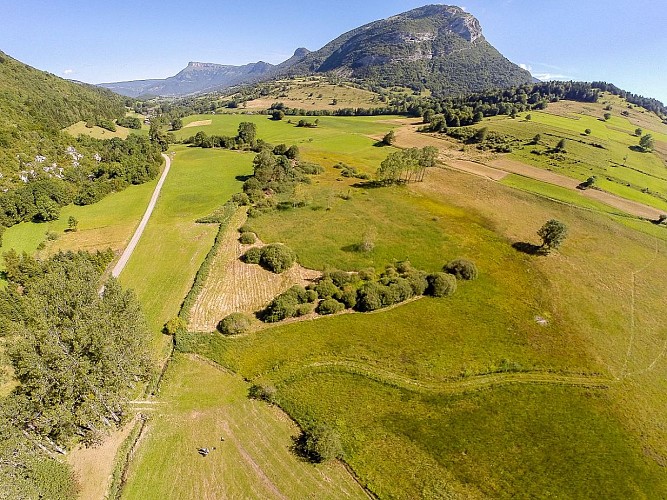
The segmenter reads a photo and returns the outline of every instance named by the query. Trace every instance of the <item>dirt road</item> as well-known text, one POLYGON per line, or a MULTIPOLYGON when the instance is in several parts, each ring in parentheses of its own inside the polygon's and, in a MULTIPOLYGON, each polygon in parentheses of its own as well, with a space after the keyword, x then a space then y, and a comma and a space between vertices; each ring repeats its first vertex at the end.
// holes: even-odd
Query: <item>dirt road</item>
POLYGON ((149 219, 155 206, 163 185, 171 166, 171 160, 169 156, 163 153, 162 155, 166 162, 165 167, 158 182, 148 205, 146 211, 128 245, 123 252, 119 260, 112 271, 112 275, 115 279, 120 275, 126 265, 141 237, 149 219))

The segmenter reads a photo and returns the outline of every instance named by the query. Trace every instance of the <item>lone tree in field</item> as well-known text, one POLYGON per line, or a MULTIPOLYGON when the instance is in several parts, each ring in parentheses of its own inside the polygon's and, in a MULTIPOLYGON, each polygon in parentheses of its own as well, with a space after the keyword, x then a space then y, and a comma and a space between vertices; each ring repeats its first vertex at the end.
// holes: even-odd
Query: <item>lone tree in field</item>
POLYGON ((70 216, 68 219, 68 227, 70 231, 76 232, 78 228, 78 224, 80 222, 74 216, 70 216))
POLYGON ((383 138, 382 143, 385 145, 390 146, 394 144, 395 140, 395 132, 391 129, 383 138))
POLYGON ((548 253, 553 249, 557 249, 567 236, 567 226, 563 223, 555 219, 551 219, 544 224, 537 232, 543 242, 541 247, 544 253, 548 253))
POLYGON ((556 149, 557 152, 566 152, 566 142, 564 138, 558 142, 558 143, 555 149, 556 149))
POLYGON ((647 134, 643 136, 642 136, 639 142, 639 145, 641 149, 645 152, 649 152, 653 150, 654 148, 655 143, 653 138, 651 134, 647 134))

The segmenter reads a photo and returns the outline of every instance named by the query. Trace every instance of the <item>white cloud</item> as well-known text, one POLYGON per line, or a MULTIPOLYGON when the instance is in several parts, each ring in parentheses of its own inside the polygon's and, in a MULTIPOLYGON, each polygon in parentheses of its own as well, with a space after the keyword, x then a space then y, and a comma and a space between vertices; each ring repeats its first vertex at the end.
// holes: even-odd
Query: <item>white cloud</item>
POLYGON ((74 71, 73 69, 65 69, 63 72, 64 75, 69 75, 75 72, 74 71))
POLYGON ((528 71, 532 71, 532 67, 529 65, 522 63, 519 64, 520 68, 521 68, 528 71))
POLYGON ((565 75, 546 72, 547 73, 534 73, 533 76, 538 79, 543 81, 552 80, 564 80, 568 81, 573 79, 572 77, 565 75))

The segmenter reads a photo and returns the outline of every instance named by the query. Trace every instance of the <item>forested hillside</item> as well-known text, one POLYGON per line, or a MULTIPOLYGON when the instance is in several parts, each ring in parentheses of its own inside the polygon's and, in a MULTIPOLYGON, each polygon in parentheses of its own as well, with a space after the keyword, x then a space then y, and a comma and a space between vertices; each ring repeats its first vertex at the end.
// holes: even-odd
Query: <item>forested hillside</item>
POLYGON ((30 67, 0 52, 0 229, 27 220, 47 221, 57 218, 60 207, 70 203, 87 204, 95 202, 109 192, 121 190, 128 184, 145 182, 156 175, 160 162, 160 149, 149 142, 147 138, 132 136, 125 141, 115 139, 102 141, 88 138, 75 139, 60 130, 79 121, 111 123, 125 114, 124 99, 104 89, 68 81, 30 67))

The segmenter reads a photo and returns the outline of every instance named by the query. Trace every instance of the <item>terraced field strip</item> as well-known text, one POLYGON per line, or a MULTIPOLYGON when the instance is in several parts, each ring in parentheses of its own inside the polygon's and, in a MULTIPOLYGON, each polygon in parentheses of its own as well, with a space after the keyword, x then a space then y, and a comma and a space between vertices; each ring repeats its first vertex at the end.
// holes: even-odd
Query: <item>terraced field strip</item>
POLYGON ((246 220, 246 211, 242 208, 237 211, 228 226, 203 287, 190 313, 189 330, 194 331, 213 331, 220 320, 232 312, 243 312, 252 313, 262 308, 277 295, 297 284, 305 285, 320 276, 319 272, 307 269, 297 265, 281 274, 274 274, 258 266, 243 263, 240 258, 250 247, 263 245, 259 241, 253 245, 242 245, 238 240, 239 236, 238 229, 246 220))
POLYGON ((512 384, 520 384, 559 385, 597 389, 607 389, 614 380, 596 375, 573 375, 541 371, 511 372, 493 373, 468 377, 453 381, 431 382, 417 380, 380 368, 371 366, 367 364, 348 360, 337 360, 335 361, 319 361, 302 367, 292 372, 282 383, 287 383, 291 380, 298 379, 311 374, 336 372, 363 376, 377 382, 399 388, 422 393, 433 394, 459 394, 512 384))

